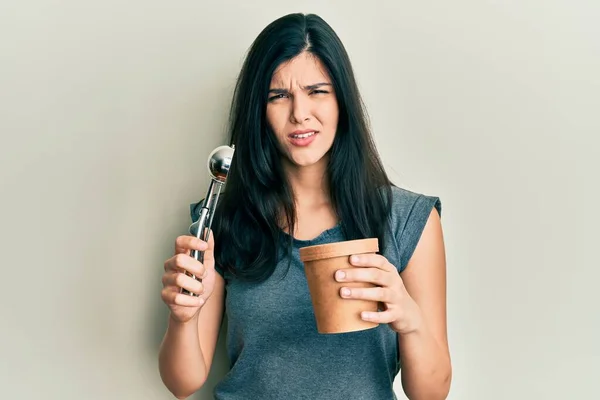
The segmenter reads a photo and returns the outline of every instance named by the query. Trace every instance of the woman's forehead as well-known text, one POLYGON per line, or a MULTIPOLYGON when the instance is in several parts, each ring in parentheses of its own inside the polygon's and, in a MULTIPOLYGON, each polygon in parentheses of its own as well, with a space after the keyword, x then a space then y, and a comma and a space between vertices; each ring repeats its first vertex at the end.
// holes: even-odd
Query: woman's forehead
POLYGON ((273 74, 271 82, 272 86, 285 87, 290 85, 304 87, 320 83, 329 83, 329 78, 322 63, 317 57, 311 56, 306 56, 302 54, 297 57, 280 65, 273 74))

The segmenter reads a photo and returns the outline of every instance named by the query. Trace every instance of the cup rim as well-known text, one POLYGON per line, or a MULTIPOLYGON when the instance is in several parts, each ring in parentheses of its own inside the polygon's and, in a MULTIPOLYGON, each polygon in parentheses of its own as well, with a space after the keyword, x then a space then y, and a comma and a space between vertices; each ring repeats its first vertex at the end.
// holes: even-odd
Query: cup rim
POLYGON ((351 240, 318 245, 306 246, 299 249, 301 262, 305 262, 344 256, 348 256, 356 254, 373 253, 379 251, 378 238, 367 238, 365 239, 351 240))

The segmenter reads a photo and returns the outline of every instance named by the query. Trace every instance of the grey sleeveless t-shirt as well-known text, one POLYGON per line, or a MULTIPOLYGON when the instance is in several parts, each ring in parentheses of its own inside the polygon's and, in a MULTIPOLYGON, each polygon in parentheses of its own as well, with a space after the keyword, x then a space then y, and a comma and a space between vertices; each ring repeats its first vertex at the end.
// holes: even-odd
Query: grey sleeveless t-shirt
MULTIPOLYGON (((393 382, 400 369, 397 334, 386 324, 368 330, 339 334, 318 334, 305 274, 298 252, 301 247, 344 240, 339 224, 311 240, 294 240, 293 258, 289 270, 287 258, 278 264, 274 273, 267 281, 257 284, 237 281, 217 267, 217 270, 226 280, 226 314, 228 321, 226 341, 230 370, 214 389, 214 397, 219 400, 290 399, 331 400, 337 399, 384 400, 396 399, 393 389, 393 382)), ((435 207, 441 216, 441 203, 438 197, 424 195, 397 187, 392 187, 393 198, 389 226, 382 253, 400 272, 405 268, 415 249, 431 211, 435 207)), ((198 204, 191 204, 192 221, 198 220, 198 204)))

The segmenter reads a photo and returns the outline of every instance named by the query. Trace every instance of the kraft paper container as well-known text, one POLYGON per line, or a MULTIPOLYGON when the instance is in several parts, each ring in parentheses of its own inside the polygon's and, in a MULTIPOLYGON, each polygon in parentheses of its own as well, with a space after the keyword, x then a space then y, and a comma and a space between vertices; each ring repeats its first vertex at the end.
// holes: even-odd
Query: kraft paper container
POLYGON ((340 269, 353 269, 360 268, 349 264, 349 256, 358 254, 377 253, 379 249, 377 237, 367 239, 355 240, 305 247, 300 249, 300 257, 304 265, 306 275, 315 315, 318 332, 323 334, 353 332, 373 328, 379 324, 362 320, 360 316, 362 311, 378 311, 378 303, 373 301, 342 298, 340 292, 342 287, 356 288, 361 287, 374 287, 374 285, 366 282, 338 282, 335 278, 335 272, 340 269))

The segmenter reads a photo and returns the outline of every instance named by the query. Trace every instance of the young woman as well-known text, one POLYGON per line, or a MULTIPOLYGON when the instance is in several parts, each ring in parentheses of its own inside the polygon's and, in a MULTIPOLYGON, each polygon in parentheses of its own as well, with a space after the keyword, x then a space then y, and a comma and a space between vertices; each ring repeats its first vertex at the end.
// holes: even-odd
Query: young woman
MULTIPOLYGON (((440 219, 441 205, 438 197, 419 194, 394 186, 386 176, 373 142, 349 58, 339 38, 327 23, 316 15, 290 14, 271 23, 258 36, 251 47, 240 74, 231 108, 230 137, 236 148, 224 193, 220 197, 209 244, 189 235, 176 238, 175 255, 165 262, 162 297, 170 309, 170 318, 159 356, 160 372, 166 387, 180 399, 191 395, 203 385, 209 373, 224 312, 228 318, 227 344, 231 370, 213 390, 216 399, 394 399, 393 382, 399 371, 404 391, 410 399, 446 399, 451 382, 451 365, 446 332, 445 253, 440 219), (318 334, 299 250, 303 246, 377 236, 380 246, 380 253, 349 260, 360 269, 336 272, 339 282, 365 281, 377 285, 371 289, 341 289, 340 296, 346 299, 371 299, 382 303, 380 312, 362 314, 363 319, 381 323, 377 328, 342 334, 318 334), (192 249, 205 251, 204 265, 188 255, 192 249), (181 287, 200 296, 180 294, 181 287), (194 273, 201 281, 190 278, 183 271, 194 273)), ((199 218, 192 204, 192 220, 199 218)))

